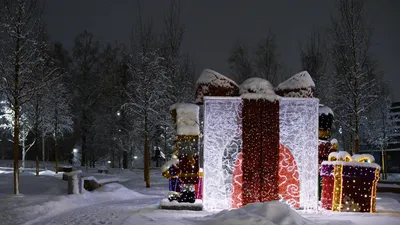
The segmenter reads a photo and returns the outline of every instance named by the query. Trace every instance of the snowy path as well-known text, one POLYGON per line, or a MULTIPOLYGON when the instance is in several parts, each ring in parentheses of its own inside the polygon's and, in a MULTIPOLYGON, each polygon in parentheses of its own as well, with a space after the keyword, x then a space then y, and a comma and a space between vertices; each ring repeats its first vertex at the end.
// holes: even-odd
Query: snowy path
POLYGON ((295 218, 297 222, 284 223, 282 224, 343 225, 364 225, 373 224, 396 225, 400 224, 400 195, 391 193, 378 193, 377 204, 377 213, 339 213, 324 211, 309 214, 300 212, 299 216, 289 214, 295 212, 290 210, 288 215, 282 215, 283 210, 272 203, 267 203, 251 209, 224 212, 220 215, 204 211, 178 211, 158 209, 159 201, 168 194, 168 181, 161 176, 158 170, 151 170, 152 188, 145 188, 143 180, 143 170, 115 170, 111 175, 98 174, 96 170, 86 172, 85 176, 93 176, 97 179, 108 179, 119 180, 119 183, 110 183, 92 192, 86 192, 80 195, 67 195, 67 182, 61 180, 61 175, 50 171, 44 171, 40 177, 35 177, 33 173, 29 171, 22 173, 20 179, 22 196, 13 196, 12 191, 12 174, 8 173, 8 169, 0 170, 0 225, 11 225, 17 224, 32 225, 75 225, 79 224, 86 225, 104 224, 121 225, 206 225, 210 224, 229 225, 240 225, 244 224, 261 225, 269 224, 273 219, 282 220, 295 218))
POLYGON ((181 211, 178 213, 175 211, 157 209, 161 198, 145 198, 134 200, 114 201, 77 208, 67 212, 62 213, 46 219, 39 219, 25 223, 25 225, 79 225, 83 224, 88 225, 100 225, 102 224, 109 225, 155 224, 160 225, 183 225, 198 224, 204 216, 211 214, 207 212, 181 211), (192 219, 196 217, 200 219, 192 219))
POLYGON ((123 224, 130 217, 139 209, 158 205, 160 198, 144 198, 146 199, 129 200, 109 202, 77 208, 72 210, 41 221, 37 221, 34 223, 26 223, 26 225, 30 224, 35 225, 76 225, 85 224, 89 225, 94 224, 123 224))
MULTIPOLYGON (((116 225, 133 225, 137 224, 144 225, 154 224, 161 225, 186 225, 207 224, 203 217, 213 214, 209 212, 179 211, 160 210, 158 207, 161 197, 155 197, 129 200, 111 201, 73 209, 73 210, 56 215, 52 217, 32 222, 25 223, 25 225, 77 225, 81 224, 90 225, 99 225, 103 224, 116 225)), ((352 225, 365 224, 379 224, 384 221, 384 225, 395 225, 400 224, 400 212, 396 210, 392 211, 385 211, 381 209, 375 214, 321 212, 314 214, 305 214, 301 213, 302 216, 308 219, 311 224, 326 225, 332 225, 347 224, 352 225)), ((394 205, 398 206, 398 201, 392 198, 383 198, 380 203, 384 206, 386 204, 394 205)))

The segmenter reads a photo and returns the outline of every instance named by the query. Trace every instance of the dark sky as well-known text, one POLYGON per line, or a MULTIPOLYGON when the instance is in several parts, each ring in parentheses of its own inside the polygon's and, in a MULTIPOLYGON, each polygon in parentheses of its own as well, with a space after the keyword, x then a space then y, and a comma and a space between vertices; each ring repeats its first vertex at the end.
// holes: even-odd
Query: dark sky
MULTIPOLYGON (((287 68, 295 73, 300 70, 299 53, 299 42, 305 42, 314 27, 328 26, 330 22, 330 16, 336 1, 332 0, 228 0, 181 0, 181 20, 187 28, 183 43, 183 49, 193 55, 196 63, 196 69, 199 74, 205 68, 213 69, 228 76, 228 69, 227 58, 233 43, 238 40, 244 41, 251 45, 255 44, 271 30, 276 36, 280 58, 287 68)), ((85 29, 91 31, 100 42, 112 42, 116 41, 129 44, 129 37, 133 25, 137 20, 137 0, 47 0, 45 6, 45 19, 52 39, 61 41, 68 48, 72 47, 74 37, 85 29)), ((379 61, 381 67, 394 92, 394 101, 400 101, 400 77, 395 65, 400 62, 400 0, 369 0, 367 5, 374 30, 373 40, 374 44, 373 51, 379 61)), ((152 18, 156 29, 161 29, 163 21, 164 12, 168 9, 169 1, 165 0, 141 0, 142 16, 152 18)))

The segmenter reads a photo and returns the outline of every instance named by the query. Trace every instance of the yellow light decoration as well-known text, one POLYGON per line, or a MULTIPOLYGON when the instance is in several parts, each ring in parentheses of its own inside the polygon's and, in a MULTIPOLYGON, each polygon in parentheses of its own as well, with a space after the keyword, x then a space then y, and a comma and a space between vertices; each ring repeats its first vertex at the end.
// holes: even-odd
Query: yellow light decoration
POLYGON ((338 152, 331 152, 328 156, 328 161, 340 161, 349 162, 353 161, 353 159, 352 157, 348 152, 344 151, 340 151, 338 152))
POLYGON ((343 212, 375 212, 376 204, 376 189, 380 174, 379 173, 380 169, 379 165, 375 164, 373 156, 367 154, 363 155, 353 155, 353 157, 349 157, 346 152, 339 152, 337 153, 332 153, 328 156, 330 161, 326 161, 321 164, 321 174, 324 178, 322 193, 322 207, 326 209, 330 209, 334 211, 343 212))
POLYGON ((343 165, 341 164, 337 164, 335 165, 334 166, 334 185, 332 203, 332 210, 335 211, 341 211, 342 205, 342 183, 343 165))
POLYGON ((375 178, 373 182, 373 184, 371 190, 371 196, 370 211, 371 213, 376 211, 376 193, 377 183, 380 177, 380 172, 379 168, 376 168, 375 171, 375 178))
POLYGON ((321 139, 325 140, 329 138, 330 136, 330 130, 326 130, 320 129, 318 131, 318 137, 321 139))
POLYGON ((329 155, 328 161, 337 161, 337 157, 334 155, 329 155))

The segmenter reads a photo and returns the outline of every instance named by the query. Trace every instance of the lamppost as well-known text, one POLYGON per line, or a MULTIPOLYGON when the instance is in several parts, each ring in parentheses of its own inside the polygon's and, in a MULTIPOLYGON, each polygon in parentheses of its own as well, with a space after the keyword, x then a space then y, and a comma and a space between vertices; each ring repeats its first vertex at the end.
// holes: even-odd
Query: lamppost
POLYGON ((78 149, 76 148, 74 148, 72 152, 73 154, 73 166, 76 167, 77 167, 78 163, 78 149))

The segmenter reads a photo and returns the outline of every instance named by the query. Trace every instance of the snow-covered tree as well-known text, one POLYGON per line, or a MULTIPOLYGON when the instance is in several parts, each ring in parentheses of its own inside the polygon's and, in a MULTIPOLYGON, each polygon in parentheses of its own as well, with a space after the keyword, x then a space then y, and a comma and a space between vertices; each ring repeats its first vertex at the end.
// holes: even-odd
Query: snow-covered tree
POLYGON ((365 14, 365 9, 362 0, 340 0, 337 6, 338 15, 332 19, 332 27, 329 31, 329 35, 332 43, 332 55, 333 65, 335 72, 334 76, 335 82, 335 89, 334 93, 336 101, 333 107, 336 115, 336 119, 349 136, 350 148, 357 155, 359 151, 360 119, 364 112, 370 108, 377 99, 376 91, 377 83, 375 69, 375 62, 372 60, 370 52, 371 29, 367 26, 365 14))
POLYGON ((131 36, 132 50, 131 59, 128 66, 131 77, 125 91, 128 99, 122 108, 132 115, 132 120, 137 120, 134 124, 138 125, 135 128, 143 138, 142 138, 144 146, 143 150, 144 174, 144 179, 148 189, 150 186, 150 156, 149 141, 150 131, 158 124, 159 120, 163 119, 165 114, 160 112, 164 111, 168 101, 168 87, 172 84, 166 75, 167 71, 164 63, 165 59, 161 55, 159 43, 153 31, 153 27, 151 22, 146 24, 142 20, 139 4, 139 21, 134 30, 134 34, 131 36))
POLYGON ((50 134, 54 142, 55 157, 56 169, 56 173, 58 173, 59 155, 59 142, 62 137, 67 133, 71 133, 73 131, 74 125, 70 102, 71 97, 64 83, 60 82, 60 80, 56 80, 48 89, 46 96, 43 100, 44 109, 43 110, 43 121, 41 124, 41 128, 44 134, 50 134))
POLYGON ((130 100, 123 107, 136 115, 141 122, 141 126, 144 137, 144 159, 146 187, 150 187, 150 177, 149 170, 150 162, 149 139, 149 132, 157 122, 160 116, 160 112, 165 103, 167 99, 166 94, 166 88, 169 83, 165 75, 165 69, 162 64, 162 59, 158 54, 157 50, 142 52, 139 53, 139 61, 134 64, 130 65, 130 69, 132 76, 132 80, 128 85, 127 94, 130 100))
POLYGON ((382 150, 380 151, 385 151, 387 147, 389 142, 390 134, 394 131, 396 124, 391 115, 390 111, 392 102, 391 97, 391 92, 388 84, 381 81, 379 88, 379 95, 378 100, 364 115, 361 119, 362 123, 361 124, 363 137, 363 141, 369 144, 372 148, 382 150))
POLYGON ((43 98, 45 97, 47 88, 49 85, 51 79, 56 79, 61 73, 62 75, 62 70, 57 70, 52 77, 48 77, 47 74, 50 71, 56 68, 58 69, 58 66, 53 59, 50 54, 51 48, 48 42, 49 37, 48 37, 46 25, 44 24, 40 24, 37 37, 38 46, 39 54, 44 57, 31 73, 36 74, 35 78, 35 82, 45 84, 42 88, 38 89, 33 95, 29 103, 31 106, 31 110, 27 113, 33 125, 32 132, 36 141, 36 176, 39 176, 39 164, 40 148, 39 141, 42 134, 40 127, 42 124, 44 116, 43 112, 44 108, 43 98))
MULTIPOLYGON (((69 68, 71 60, 67 51, 63 47, 61 43, 56 42, 50 45, 48 50, 48 54, 53 61, 54 65, 53 66, 60 68, 59 71, 60 76, 50 82, 46 87, 41 90, 41 95, 39 95, 40 99, 39 115, 41 119, 41 123, 39 123, 38 130, 42 139, 42 161, 45 161, 45 148, 47 137, 49 137, 54 140, 54 133, 51 128, 54 124, 52 121, 54 117, 53 112, 58 108, 62 108, 61 113, 65 111, 65 115, 73 117, 72 108, 72 90, 71 86, 68 86, 69 82, 68 78, 69 68), (52 94, 55 93, 57 94, 53 96, 61 97, 57 101, 51 102, 52 94)), ((37 144, 38 149, 41 147, 37 144)), ((69 131, 67 129, 62 131, 69 131)), ((35 136, 39 136, 38 134, 35 136)))
MULTIPOLYGON (((19 194, 19 173, 18 168, 20 133, 21 125, 20 127, 21 108, 31 99, 35 92, 41 88, 43 84, 37 82, 35 71, 36 67, 40 66, 44 58, 40 51, 41 43, 38 42, 38 32, 41 13, 36 0, 4 0, 1 8, 0 29, 1 33, 0 38, 0 58, 1 90, 4 97, 8 103, 10 108, 13 112, 13 127, 14 161, 14 194, 19 194)), ((57 70, 47 71, 44 77, 50 76, 57 70)))
MULTIPOLYGON (((25 104, 24 108, 21 108, 21 114, 19 118, 19 123, 18 121, 20 131, 19 134, 20 145, 22 149, 22 163, 21 168, 24 169, 25 167, 25 159, 27 153, 35 143, 36 140, 34 140, 29 144, 27 146, 28 137, 34 126, 31 118, 29 118, 29 113, 32 109, 31 105, 25 104)), ((0 120, 3 122, 0 124, 0 128, 4 129, 9 131, 13 138, 14 122, 14 111, 10 109, 10 104, 4 100, 1 105, 2 109, 1 108, 0 120)), ((15 140, 11 139, 9 140, 12 142, 15 140)))
MULTIPOLYGON (((172 143, 171 141, 173 133, 173 125, 170 113, 168 109, 173 104, 177 102, 191 102, 194 98, 193 94, 194 86, 194 67, 188 54, 182 54, 181 44, 186 30, 184 24, 181 23, 180 18, 180 1, 175 0, 171 0, 169 10, 165 13, 164 20, 164 28, 160 36, 159 46, 160 50, 159 52, 161 57, 163 58, 162 63, 166 70, 165 75, 171 84, 167 86, 167 101, 165 101, 165 105, 161 108, 160 112, 162 115, 157 123, 156 127, 164 131, 163 147, 165 152, 171 149, 172 143)), ((153 143, 158 140, 153 139, 153 143)))

